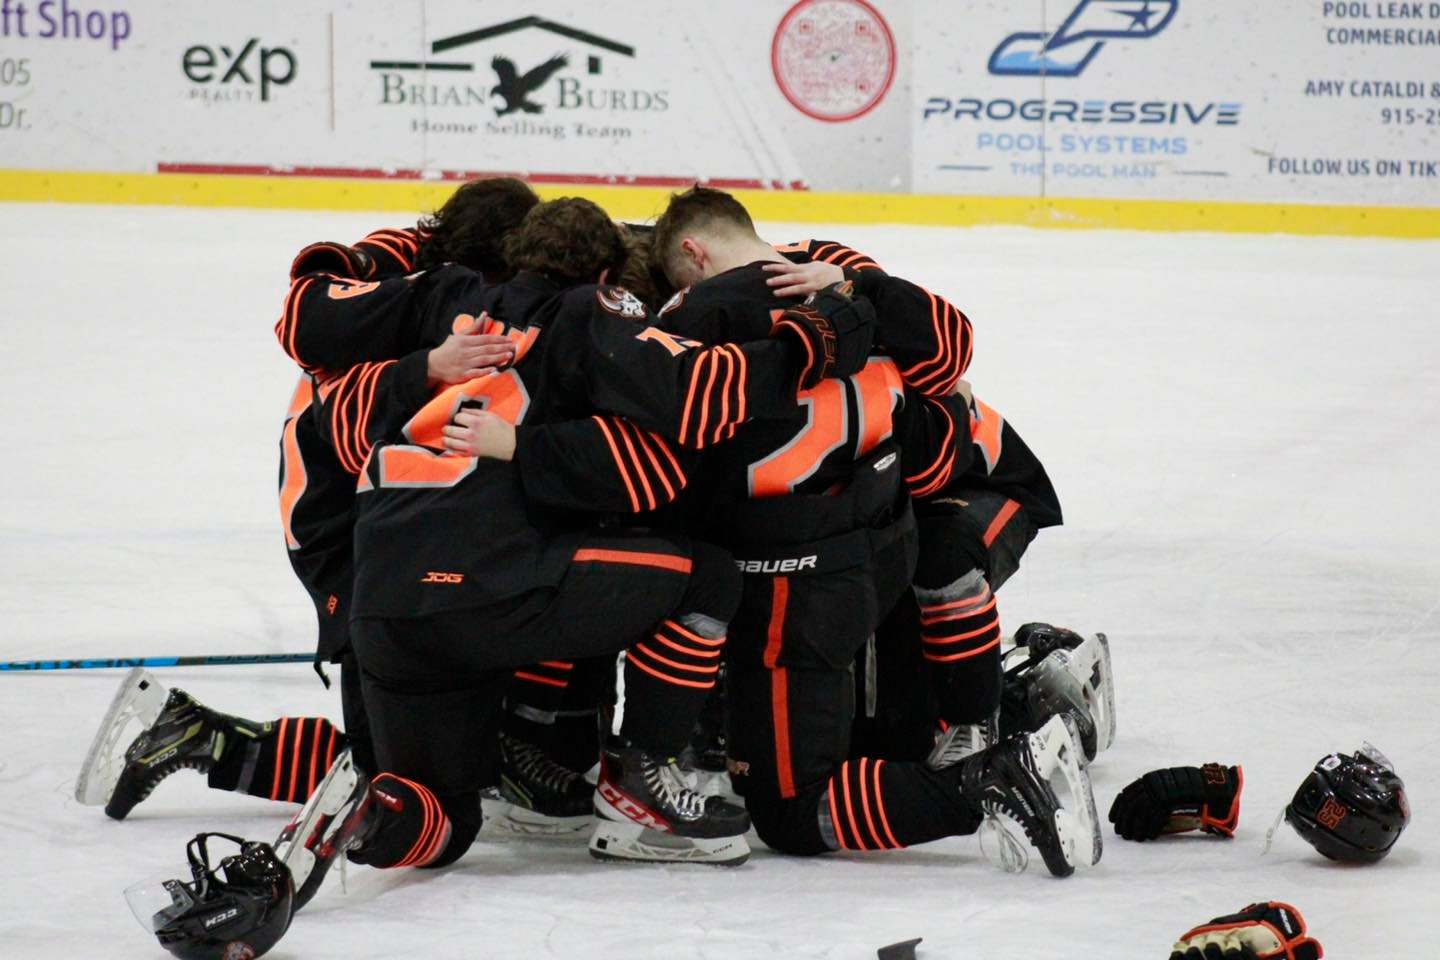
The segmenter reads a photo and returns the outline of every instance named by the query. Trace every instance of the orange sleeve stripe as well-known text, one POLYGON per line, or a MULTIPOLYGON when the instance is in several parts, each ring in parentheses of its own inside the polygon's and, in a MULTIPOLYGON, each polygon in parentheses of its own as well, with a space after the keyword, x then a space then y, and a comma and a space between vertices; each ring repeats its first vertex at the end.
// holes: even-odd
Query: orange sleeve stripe
POLYGON ((617 445, 611 433, 604 420, 597 416, 594 418, 606 440, 615 461, 617 472, 624 484, 631 503, 633 512, 640 512, 639 500, 634 487, 626 471, 617 445))
POLYGON ((708 362, 709 352, 702 352, 696 359, 691 372, 691 377, 686 399, 682 412, 678 434, 679 441, 684 444, 686 439, 702 366, 708 362))
POLYGON ((387 361, 376 366, 368 377, 362 399, 362 406, 357 416, 354 435, 352 441, 356 454, 356 459, 361 468, 368 457, 370 446, 368 436, 370 420, 373 413, 380 378, 385 368, 392 365, 394 361, 387 361))
POLYGON ((692 572, 693 564, 689 558, 674 555, 648 552, 590 548, 583 548, 576 551, 572 558, 572 562, 596 562, 649 567, 674 571, 688 575, 692 572))
POLYGON ((695 447, 700 448, 705 445, 705 437, 710 421, 710 405, 714 387, 719 373, 719 362, 717 352, 712 348, 707 354, 707 379, 701 393, 701 404, 695 432, 695 447))
POLYGON ((991 547, 1003 529, 1018 511, 1020 507, 1019 503, 1013 500, 1007 500, 1005 504, 988 527, 983 538, 983 543, 986 548, 991 547))
MULTIPOLYGON (((907 483, 913 484, 923 484, 933 479, 933 474, 948 464, 953 464, 954 454, 955 423, 948 411, 938 404, 934 404, 935 408, 943 415, 946 423, 946 434, 940 445, 940 451, 935 461, 926 468, 913 475, 907 477, 907 483)), ((930 402, 927 398, 921 402, 930 402)))
POLYGON ((305 276, 292 285, 287 295, 281 319, 277 327, 277 334, 287 355, 303 368, 310 369, 297 354, 296 341, 299 322, 299 306, 305 292, 315 281, 315 276, 305 276))
MULTIPOLYGON (((677 492, 668 479, 659 460, 652 449, 651 442, 652 438, 663 445, 663 440, 627 421, 621 420, 619 424, 628 428, 635 436, 636 443, 645 454, 653 470, 655 476, 666 491, 666 502, 672 502, 676 498, 677 492)), ((683 489, 684 481, 683 476, 676 478, 683 489)))
POLYGON ((719 394, 718 413, 715 427, 711 433, 710 443, 717 443, 721 441, 725 428, 730 424, 731 390, 737 375, 735 358, 728 347, 724 346, 717 349, 724 362, 724 381, 720 388, 719 394))
MULTIPOLYGON (((745 423, 748 413, 746 403, 746 399, 748 388, 748 363, 743 350, 733 344, 729 349, 734 353, 738 362, 738 380, 737 389, 739 398, 735 424, 745 423)), ((734 425, 731 426, 730 435, 734 433, 734 425)))
POLYGON ((566 661, 541 661, 538 665, 567 672, 572 671, 575 663, 566 661))
POLYGON ((881 788, 881 769, 886 761, 877 759, 872 769, 874 794, 881 823, 890 846, 897 849, 903 846, 895 837, 889 825, 883 801, 883 794, 881 788))
POLYGON ((658 504, 655 495, 639 459, 639 455, 627 432, 623 428, 623 424, 617 421, 616 427, 631 462, 635 469, 636 475, 644 492, 646 500, 646 509, 654 510, 658 504))

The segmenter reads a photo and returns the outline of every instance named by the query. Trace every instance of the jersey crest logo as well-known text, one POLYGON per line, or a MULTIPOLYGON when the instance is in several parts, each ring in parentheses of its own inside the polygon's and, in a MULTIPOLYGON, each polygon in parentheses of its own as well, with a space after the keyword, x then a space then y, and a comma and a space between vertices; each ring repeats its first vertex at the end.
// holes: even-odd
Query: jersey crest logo
POLYGON ((646 311, 642 302, 627 290, 621 287, 597 288, 597 298, 601 306, 608 311, 626 319, 641 320, 646 319, 646 311))

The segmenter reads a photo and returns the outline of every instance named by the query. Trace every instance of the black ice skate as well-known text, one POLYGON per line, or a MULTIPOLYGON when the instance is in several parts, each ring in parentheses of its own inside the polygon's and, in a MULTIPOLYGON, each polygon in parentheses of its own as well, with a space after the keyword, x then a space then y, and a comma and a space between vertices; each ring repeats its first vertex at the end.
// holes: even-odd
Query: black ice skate
POLYGON ((502 733, 500 737, 500 783, 493 795, 494 802, 486 804, 486 821, 499 829, 526 835, 563 836, 578 833, 591 825, 594 787, 581 775, 556 762, 537 746, 502 733))
POLYGON ((1035 733, 1011 735, 989 749, 959 762, 961 798, 986 818, 981 829, 982 848, 991 839, 1000 845, 994 857, 1002 868, 1013 873, 1024 870, 1029 861, 1025 842, 1039 850, 1049 871, 1058 878, 1071 875, 1077 866, 1089 866, 1099 861, 1103 843, 1089 780, 1079 763, 1080 748, 1073 725, 1064 717, 1054 717, 1035 733))
POLYGON ((75 798, 82 805, 101 806, 109 801, 125 764, 125 752, 120 746, 128 729, 135 727, 140 732, 154 724, 165 706, 169 691, 143 668, 138 666, 131 669, 121 681, 89 747, 76 783, 75 798))
POLYGON ((1116 723, 1113 679, 1108 638, 1102 632, 1086 637, 1073 631, 1042 623, 1029 623, 1016 630, 1014 647, 1005 653, 1001 729, 1006 733, 1036 730, 1052 716, 1069 715, 1077 726, 1084 751, 1082 764, 1087 764, 1114 742, 1116 723))
POLYGON ((672 760, 653 757, 634 747, 611 745, 603 751, 600 776, 594 797, 595 829, 590 844, 591 854, 599 859, 710 863, 731 866, 745 862, 750 852, 745 836, 751 823, 744 809, 717 797, 706 797, 688 786, 685 776, 672 760))
POLYGON ((181 769, 192 769, 207 775, 222 754, 231 737, 259 734, 259 727, 251 722, 216 712, 204 706, 179 688, 169 691, 161 711, 131 743, 125 752, 122 766, 105 803, 105 813, 113 819, 122 820, 167 777, 181 769))
POLYGON ((380 808, 373 796, 368 775, 354 765, 349 748, 339 754, 325 777, 291 823, 283 829, 274 846, 277 856, 290 870, 295 886, 294 910, 298 911, 316 894, 332 862, 348 850, 361 846, 374 830, 379 820, 380 808))

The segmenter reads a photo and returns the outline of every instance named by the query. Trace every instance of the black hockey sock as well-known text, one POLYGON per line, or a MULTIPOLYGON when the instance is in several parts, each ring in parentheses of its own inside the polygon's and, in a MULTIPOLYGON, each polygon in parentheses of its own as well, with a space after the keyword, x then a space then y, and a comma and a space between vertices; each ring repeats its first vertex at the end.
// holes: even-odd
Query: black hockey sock
POLYGON ((976 831, 980 822, 960 797, 958 768, 936 771, 925 765, 860 758, 846 761, 831 777, 818 803, 819 832, 829 849, 864 850, 895 849, 955 835, 966 835, 976 831))
POLYGON ((625 677, 626 708, 621 733, 626 739, 650 753, 677 757, 686 745, 708 694, 714 689, 725 639, 725 625, 694 614, 679 619, 665 619, 650 637, 629 647, 626 652, 625 677))
POLYGON ((439 867, 454 862, 470 845, 479 829, 478 796, 472 792, 464 797, 456 797, 452 803, 442 803, 431 790, 420 783, 383 772, 372 780, 370 786, 372 802, 376 804, 378 820, 361 846, 348 854, 352 861, 380 868, 405 867, 439 867), (474 816, 460 815, 460 811, 472 806, 476 812, 474 816), (455 823, 450 817, 452 812, 457 814, 455 823))
POLYGON ((575 664, 567 661, 544 661, 515 671, 506 693, 505 710, 502 727, 505 733, 521 741, 539 745, 548 740, 556 720, 559 708, 568 690, 575 664))
POLYGON ((923 657, 930 664, 942 717, 949 723, 979 723, 991 716, 998 707, 1000 694, 1000 627, 995 598, 988 585, 977 571, 941 589, 915 589, 919 604, 923 657))
POLYGON ((285 717, 265 724, 235 723, 226 725, 226 740, 221 757, 208 775, 211 788, 234 791, 272 800, 303 803, 329 770, 334 758, 347 744, 347 737, 326 719, 285 717))

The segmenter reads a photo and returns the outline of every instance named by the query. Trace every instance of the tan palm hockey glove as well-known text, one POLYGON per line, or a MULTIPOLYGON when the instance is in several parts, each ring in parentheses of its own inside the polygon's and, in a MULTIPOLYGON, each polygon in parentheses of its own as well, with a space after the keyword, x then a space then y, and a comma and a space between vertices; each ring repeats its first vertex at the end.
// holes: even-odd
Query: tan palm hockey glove
POLYGON ((1299 912, 1289 904, 1272 901, 1252 904, 1235 914, 1217 918, 1182 935, 1173 947, 1169 960, 1297 960, 1319 960, 1324 956, 1320 943, 1306 934, 1306 924, 1299 912))

